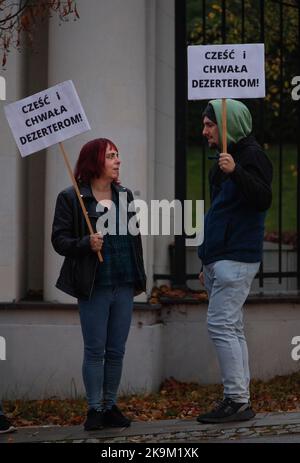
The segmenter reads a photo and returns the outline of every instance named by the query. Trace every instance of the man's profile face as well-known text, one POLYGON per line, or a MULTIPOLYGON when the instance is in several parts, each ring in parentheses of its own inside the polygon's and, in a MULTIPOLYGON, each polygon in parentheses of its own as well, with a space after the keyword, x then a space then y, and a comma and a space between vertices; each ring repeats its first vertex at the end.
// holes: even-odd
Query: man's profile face
POLYGON ((204 126, 203 131, 202 133, 204 137, 206 137, 210 148, 215 148, 219 147, 219 133, 217 124, 216 124, 210 120, 206 115, 203 120, 203 124, 204 126))

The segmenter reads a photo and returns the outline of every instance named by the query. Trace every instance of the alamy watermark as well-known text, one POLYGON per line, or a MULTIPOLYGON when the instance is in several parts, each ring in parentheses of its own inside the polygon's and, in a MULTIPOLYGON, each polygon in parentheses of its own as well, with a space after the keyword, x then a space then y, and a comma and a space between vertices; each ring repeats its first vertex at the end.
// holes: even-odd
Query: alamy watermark
POLYGON ((96 224, 97 231, 103 235, 125 235, 129 234, 133 236, 140 234, 146 236, 160 236, 182 235, 186 236, 186 246, 198 246, 203 243, 204 233, 204 201, 200 200, 194 201, 190 200, 186 200, 182 203, 178 200, 168 201, 167 199, 159 200, 151 200, 149 204, 145 201, 140 199, 133 200, 129 204, 127 192, 119 192, 118 205, 118 209, 113 201, 98 202, 96 209, 98 216, 96 224), (193 212, 193 204, 194 206, 194 215, 193 212))
POLYGON ((294 336, 292 339, 291 344, 295 346, 292 350, 291 352, 291 356, 294 361, 296 361, 300 360, 300 336, 294 336))
POLYGON ((291 94, 291 96, 294 101, 298 101, 300 98, 300 76, 294 76, 291 82, 293 87, 291 94))
POLYGON ((4 77, 2 76, 0 76, 0 100, 6 100, 6 81, 4 77))
POLYGON ((6 341, 4 337, 0 336, 0 361, 2 360, 6 360, 6 341))

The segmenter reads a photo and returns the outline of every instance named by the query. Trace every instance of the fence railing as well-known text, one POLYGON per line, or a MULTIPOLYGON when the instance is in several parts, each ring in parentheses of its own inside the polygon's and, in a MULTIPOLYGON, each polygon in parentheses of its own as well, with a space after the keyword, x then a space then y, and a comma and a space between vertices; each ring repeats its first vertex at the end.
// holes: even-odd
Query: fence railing
MULTIPOLYGON (((175 175, 175 198, 183 203, 185 199, 204 199, 207 208, 209 205, 207 178, 210 165, 206 158, 206 148, 201 136, 201 113, 206 103, 200 104, 187 101, 187 45, 192 44, 223 43, 250 43, 261 42, 265 43, 266 57, 266 79, 267 95, 265 99, 246 101, 253 117, 255 135, 272 160, 274 169, 273 194, 273 204, 267 218, 263 260, 254 287, 254 291, 279 292, 299 291, 300 287, 300 186, 299 182, 300 162, 300 102, 292 101, 291 94, 291 80, 296 75, 300 75, 300 1, 257 0, 225 1, 214 2, 207 0, 175 0, 175 175), (194 152, 198 152, 199 185, 198 189, 199 197, 195 198, 188 197, 189 175, 189 161, 194 152), (198 124, 199 129, 195 135, 194 127, 198 124)), ((185 236, 174 236, 174 243, 169 248, 170 264, 170 274, 154 274, 154 280, 170 280, 175 287, 183 287, 199 277, 195 256, 196 251, 188 251, 185 246, 185 236)))

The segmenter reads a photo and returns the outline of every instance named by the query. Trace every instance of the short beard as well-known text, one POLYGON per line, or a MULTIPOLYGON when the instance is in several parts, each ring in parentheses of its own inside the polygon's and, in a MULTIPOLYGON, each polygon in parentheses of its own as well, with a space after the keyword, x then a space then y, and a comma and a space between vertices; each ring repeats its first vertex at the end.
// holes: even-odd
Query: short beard
POLYGON ((214 142, 210 144, 209 142, 208 145, 209 143, 209 148, 212 149, 219 149, 219 146, 215 143, 214 142))

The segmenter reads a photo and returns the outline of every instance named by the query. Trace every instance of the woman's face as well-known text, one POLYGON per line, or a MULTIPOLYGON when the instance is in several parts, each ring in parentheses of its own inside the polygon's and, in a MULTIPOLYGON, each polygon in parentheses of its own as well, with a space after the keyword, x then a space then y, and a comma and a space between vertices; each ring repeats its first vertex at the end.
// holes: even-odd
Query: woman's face
POLYGON ((117 180, 119 176, 119 172, 120 162, 119 155, 118 151, 113 148, 109 145, 108 145, 106 149, 105 158, 104 170, 103 174, 112 181, 117 180))

